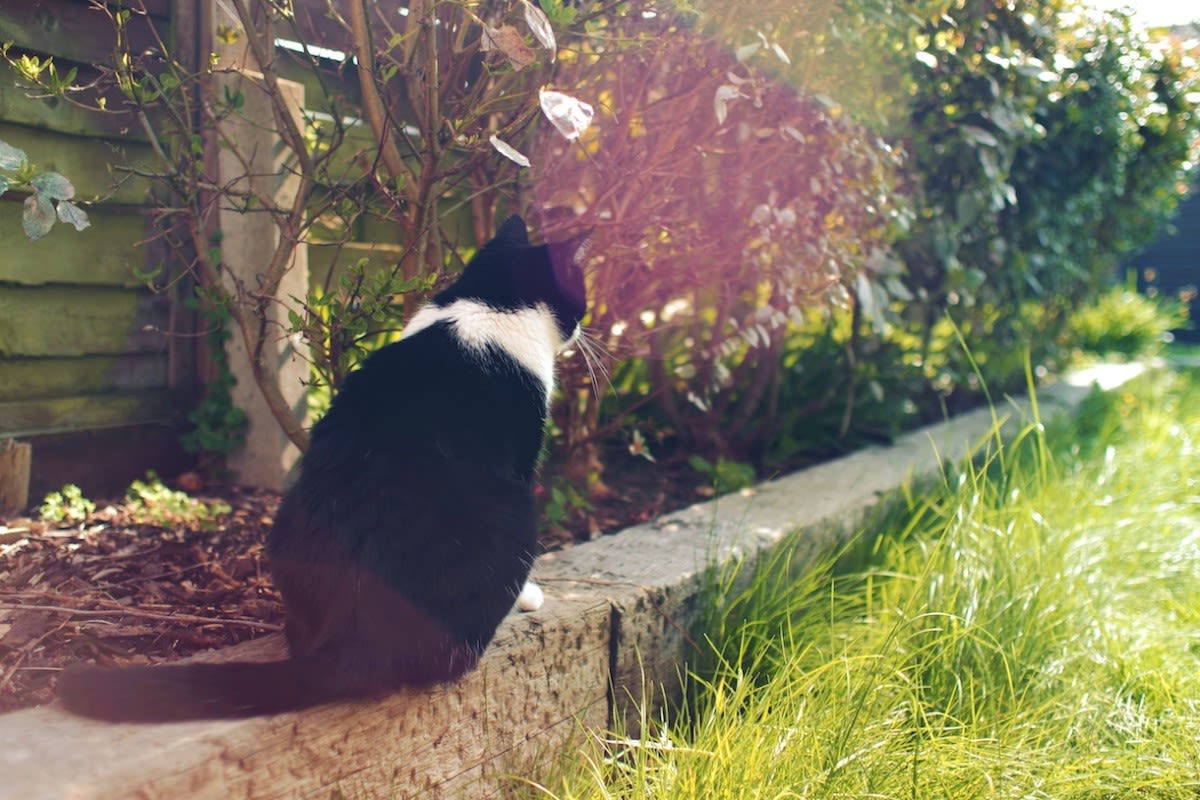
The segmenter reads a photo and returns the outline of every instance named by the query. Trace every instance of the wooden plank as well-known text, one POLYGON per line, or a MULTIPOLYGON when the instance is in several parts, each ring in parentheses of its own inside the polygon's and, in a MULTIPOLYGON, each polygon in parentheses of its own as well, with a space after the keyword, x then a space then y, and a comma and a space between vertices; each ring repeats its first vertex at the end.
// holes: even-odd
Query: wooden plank
POLYGON ((139 205, 148 203, 151 183, 148 179, 127 176, 119 167, 134 167, 149 171, 159 171, 162 167, 149 144, 136 142, 81 138, 18 125, 0 123, 0 140, 25 151, 28 158, 39 170, 59 172, 68 178, 76 188, 76 200, 83 202, 110 202, 139 205))
POLYGON ((107 5, 114 7, 120 7, 133 9, 136 11, 143 11, 155 17, 164 18, 168 17, 171 12, 171 4, 170 0, 107 0, 107 5))
MULTIPOLYGON (((305 88, 305 94, 308 108, 328 112, 326 93, 338 100, 340 112, 344 115, 357 114, 361 101, 361 89, 358 81, 356 69, 352 64, 338 69, 333 61, 320 60, 317 75, 304 54, 289 48, 277 47, 275 51, 276 60, 275 67, 279 77, 301 83, 305 88)), ((277 36, 290 39, 291 35, 285 28, 277 28, 275 32, 277 36)))
MULTIPOLYGON (((116 40, 116 31, 108 16, 88 3, 77 0, 24 0, 24 2, 6 2, 0 6, 0 30, 5 41, 11 41, 19 48, 86 63, 113 65, 116 40)), ((158 26, 164 39, 170 35, 164 20, 135 12, 129 16, 124 30, 132 53, 140 53, 157 46, 153 28, 158 26)), ((137 7, 133 2, 125 7, 137 7)), ((156 1, 151 7, 159 8, 156 1)))
MULTIPOLYGON (((353 0, 308 0, 293 0, 294 21, 285 21, 276 25, 274 32, 277 37, 294 40, 299 39, 313 45, 345 53, 352 53, 354 48, 352 35, 349 29, 328 13, 330 3, 342 20, 349 21, 349 5, 353 0)), ((377 52, 385 50, 394 32, 403 34, 406 27, 405 16, 400 12, 410 4, 401 0, 375 0, 367 5, 369 16, 368 22, 373 44, 377 52)))
POLYGON ((143 270, 147 257, 146 249, 134 244, 147 238, 147 219, 142 214, 110 211, 101 206, 88 210, 92 226, 80 232, 69 226, 58 222, 47 236, 37 241, 29 241, 21 232, 21 204, 14 202, 0 202, 0 237, 5 242, 3 255, 0 259, 0 282, 28 286, 51 284, 70 284, 134 288, 145 284, 135 276, 135 270, 143 270))
POLYGON ((88 430, 174 420, 181 416, 181 410, 170 392, 154 391, 105 395, 87 395, 37 400, 0 402, 0 436, 24 437, 32 435, 82 430, 88 430))
MULTIPOLYGON (((120 111, 124 106, 124 97, 114 89, 104 93, 110 111, 102 112, 82 107, 58 97, 38 97, 19 86, 7 65, 0 65, 0 120, 73 135, 86 135, 117 139, 144 141, 148 140, 133 114, 120 111)), ((100 75, 92 66, 64 61, 56 62, 61 75, 74 66, 80 71, 75 83, 81 85, 88 84, 100 75)), ((79 103, 94 107, 98 93, 90 89, 76 93, 73 98, 79 103)))
POLYGON ((147 353, 119 356, 89 356, 73 358, 6 358, 0 362, 0 402, 84 394, 131 391, 168 388, 167 361, 164 354, 147 353))
POLYGON ((19 443, 12 439, 0 439, 0 514, 21 510, 28 506, 32 455, 32 447, 27 443, 19 443))
POLYGON ((161 353, 166 351, 166 331, 169 323, 169 302, 165 296, 142 291, 68 287, 29 288, 0 286, 0 356, 7 358, 19 356, 77 356, 97 354, 161 353))
MULTIPOLYGON (((143 478, 147 470, 153 470, 167 480, 195 467, 195 457, 183 451, 179 441, 180 425, 171 420, 163 422, 31 436, 25 439, 33 446, 34 454, 30 484, 30 498, 35 503, 68 483, 78 485, 88 498, 116 497, 123 493, 134 478, 143 478)), ((0 786, 0 797, 5 793, 0 786)))
MULTIPOLYGON (((407 691, 376 701, 330 705, 308 711, 238 721, 194 722, 163 725, 112 725, 80 720, 51 707, 0 715, 0 738, 35 729, 35 737, 20 737, 21 747, 0 748, 1 797, 28 800, 70 797, 89 800, 181 798, 212 800, 284 798, 485 798, 520 784, 517 776, 537 774, 584 740, 584 730, 603 727, 607 714, 611 611, 600 594, 560 593, 548 586, 546 607, 534 614, 510 614, 476 670, 457 683, 422 691, 407 691)), ((269 636, 201 658, 205 660, 263 660, 282 656, 282 637, 269 636)))

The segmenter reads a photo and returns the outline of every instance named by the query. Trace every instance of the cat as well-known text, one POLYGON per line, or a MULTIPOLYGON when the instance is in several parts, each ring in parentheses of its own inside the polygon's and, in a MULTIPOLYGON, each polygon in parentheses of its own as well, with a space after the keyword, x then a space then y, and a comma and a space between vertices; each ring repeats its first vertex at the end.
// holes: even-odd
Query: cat
POLYGON ((519 594, 523 605, 540 605, 540 590, 527 580, 538 543, 533 486, 554 379, 554 358, 579 337, 586 306, 582 266, 587 234, 542 246, 531 246, 524 220, 514 215, 469 262, 457 280, 412 316, 398 341, 375 352, 345 378, 326 415, 316 424, 295 484, 284 495, 268 539, 270 570, 284 601, 289 660, 268 663, 235 663, 134 667, 69 667, 59 679, 62 706, 79 715, 111 721, 152 721, 244 717, 300 709, 337 700, 377 697, 404 686, 421 686, 453 681, 472 669, 519 594))

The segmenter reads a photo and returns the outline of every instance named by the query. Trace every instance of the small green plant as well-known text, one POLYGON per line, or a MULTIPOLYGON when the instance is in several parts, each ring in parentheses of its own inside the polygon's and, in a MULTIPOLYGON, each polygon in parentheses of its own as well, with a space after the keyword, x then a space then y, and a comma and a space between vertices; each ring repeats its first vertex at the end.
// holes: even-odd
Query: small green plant
POLYGON ((72 225, 80 232, 91 225, 86 213, 72 201, 75 195, 75 188, 67 178, 56 172, 39 171, 29 161, 25 152, 0 139, 0 197, 10 189, 21 189, 31 192, 24 202, 22 221, 25 234, 31 240, 40 239, 50 231, 57 219, 72 225))
POLYGON ((755 482, 756 474, 753 466, 746 463, 719 457, 715 464, 698 455, 692 455, 689 459, 689 465, 695 470, 708 478, 716 493, 721 494, 739 490, 750 486, 755 482))
POLYGON ((197 525, 207 529, 215 524, 216 517, 228 513, 231 509, 227 504, 219 502, 207 502, 191 497, 187 493, 167 487, 153 471, 148 471, 145 480, 134 480, 127 491, 127 508, 133 521, 138 524, 168 527, 179 524, 188 526, 197 525))
POLYGON ((68 522, 80 522, 86 519, 96 508, 95 503, 84 496, 80 488, 73 484, 66 484, 58 491, 47 494, 38 510, 43 521, 55 523, 68 522))
POLYGON ((552 529, 561 529, 565 522, 576 512, 591 510, 592 506, 588 501, 582 491, 569 483, 564 482, 562 486, 551 487, 542 512, 542 518, 546 526, 552 529))
POLYGON ((214 457, 228 455, 244 442, 248 421, 245 412, 233 403, 231 390, 237 381, 231 370, 225 344, 232 335, 229 329, 230 313, 227 306, 228 298, 217 292, 198 287, 196 296, 188 301, 189 307, 198 309, 206 327, 206 342, 216 375, 207 385, 204 399, 187 417, 195 428, 181 436, 181 443, 186 451, 214 457))
POLYGON ((1130 358, 1157 354, 1170 339, 1170 331, 1183 326, 1187 319, 1187 305, 1177 302, 1156 300, 1138 293, 1129 287, 1116 287, 1101 295, 1095 304, 1079 310, 1072 316, 1069 326, 1070 335, 1075 346, 1084 352, 1102 356, 1116 355, 1130 358))

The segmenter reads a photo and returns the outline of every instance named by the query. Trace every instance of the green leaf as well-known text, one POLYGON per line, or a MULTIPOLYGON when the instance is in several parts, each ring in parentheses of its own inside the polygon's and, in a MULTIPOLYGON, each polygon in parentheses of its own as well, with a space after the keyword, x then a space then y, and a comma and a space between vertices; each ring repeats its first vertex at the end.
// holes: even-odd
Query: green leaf
MULTIPOLYGON (((136 267, 133 268, 134 277, 148 286, 151 286, 156 278, 162 273, 162 266, 159 264, 147 270, 142 270, 136 267)), ((60 212, 62 204, 60 202, 60 212)))
POLYGON ((81 231, 90 226, 91 223, 83 209, 68 200, 60 200, 57 206, 57 214, 59 219, 63 222, 74 226, 77 231, 81 231))
POLYGON ((40 239, 48 233, 54 224, 56 217, 54 208, 50 200, 36 191, 24 201, 23 224, 24 232, 30 240, 40 239))
POLYGON ((75 188, 67 178, 56 172, 43 172, 33 177, 31 183, 34 189, 38 192, 53 200, 71 200, 75 194, 75 188))
POLYGON ((539 4, 541 8, 555 25, 568 25, 574 21, 577 14, 577 9, 571 6, 565 6, 563 0, 539 0, 539 4))
POLYGON ((991 133, 984 129, 976 126, 968 125, 962 125, 961 129, 964 135, 978 144, 989 147, 998 147, 1000 143, 991 133))
POLYGON ((0 169, 17 170, 28 160, 26 154, 21 150, 12 146, 1 140, 0 141, 0 169))

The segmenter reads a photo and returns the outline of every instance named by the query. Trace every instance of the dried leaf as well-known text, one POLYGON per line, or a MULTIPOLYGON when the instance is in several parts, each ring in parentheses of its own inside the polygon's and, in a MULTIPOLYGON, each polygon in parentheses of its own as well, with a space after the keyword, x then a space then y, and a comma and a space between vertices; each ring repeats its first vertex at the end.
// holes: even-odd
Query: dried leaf
POLYGON ((784 126, 783 131, 785 134, 796 141, 803 143, 805 140, 805 136, 797 128, 790 126, 784 126))
POLYGON ((13 619, 12 624, 0 639, 0 644, 15 649, 35 639, 44 633, 50 621, 51 617, 47 612, 28 610, 17 613, 13 619))
POLYGON ((50 200, 38 192, 34 192, 24 201, 23 220, 23 226, 26 236, 31 240, 36 240, 42 238, 50 231, 56 220, 55 210, 50 200))
POLYGON ((590 126, 594 113, 593 106, 558 91, 539 90, 539 98, 542 111, 557 129, 569 140, 575 140, 590 126))
POLYGON ((555 36, 549 18, 541 9, 526 0, 523 0, 525 19, 534 35, 542 46, 555 54, 557 49, 555 36))
POLYGON ((489 136, 489 141, 494 148, 501 154, 523 167, 530 167, 531 163, 528 158, 510 145, 497 137, 496 135, 489 136))
POLYGON ((744 62, 756 53, 762 46, 762 42, 754 42, 738 47, 735 52, 735 57, 737 61, 744 62))
POLYGON ((714 111, 718 124, 724 124, 727 116, 728 104, 732 101, 743 96, 737 86, 726 84, 718 87, 714 97, 714 111))
POLYGON ((0 197, 10 188, 11 184, 9 180, 5 176, 0 176, 0 197))
POLYGON ((499 28, 485 26, 481 42, 481 49, 485 51, 497 50, 503 53, 511 63, 515 71, 519 71, 536 60, 534 53, 525 43, 524 39, 516 28, 510 25, 504 25, 499 28))

